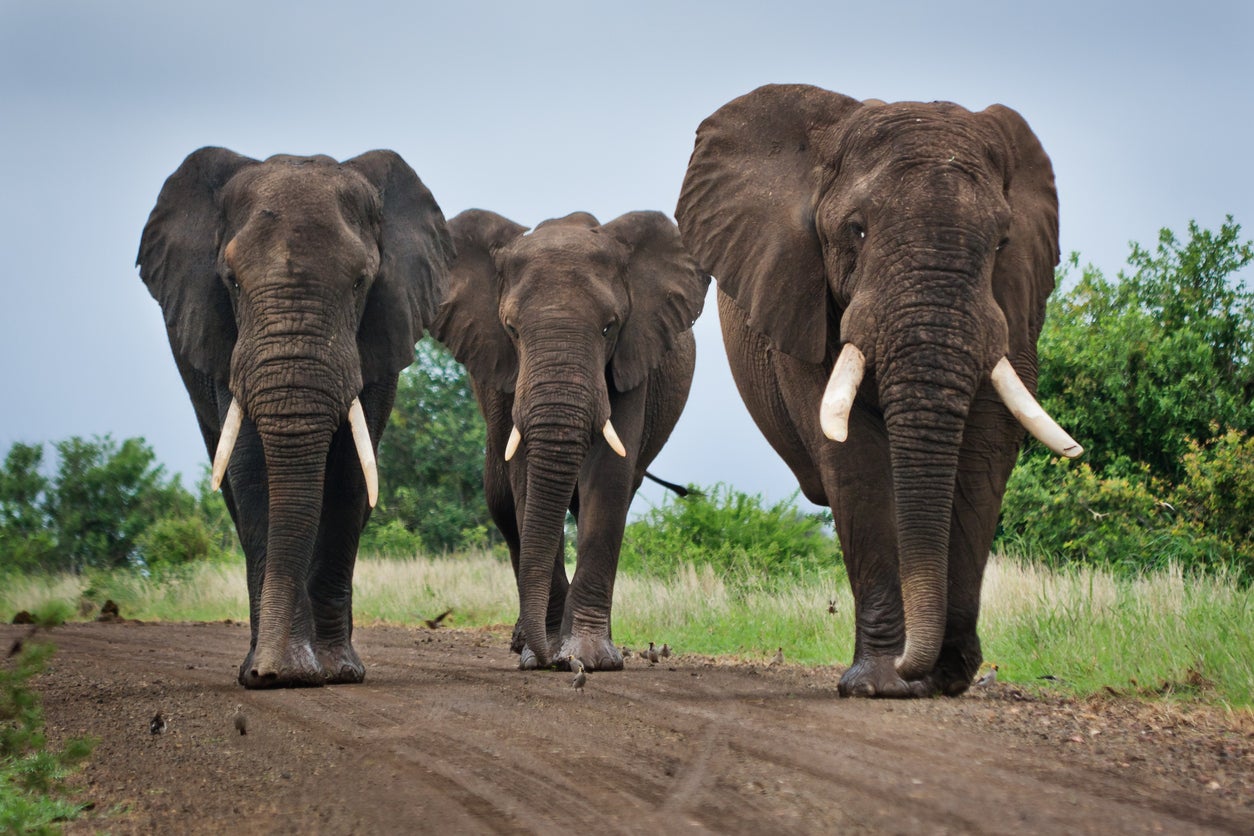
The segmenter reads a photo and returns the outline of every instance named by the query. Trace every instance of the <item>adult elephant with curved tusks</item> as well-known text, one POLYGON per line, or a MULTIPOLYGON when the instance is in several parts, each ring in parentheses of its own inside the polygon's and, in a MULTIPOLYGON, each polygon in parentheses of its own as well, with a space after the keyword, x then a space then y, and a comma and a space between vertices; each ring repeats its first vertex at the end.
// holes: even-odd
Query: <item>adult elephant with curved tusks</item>
POLYGON ((603 225, 586 212, 542 223, 532 231, 492 212, 469 209, 448 222, 459 255, 451 274, 449 292, 433 330, 466 367, 488 427, 484 486, 490 512, 509 546, 519 590, 520 612, 512 644, 523 668, 580 661, 587 670, 621 669, 623 660, 611 637, 611 601, 626 514, 646 468, 664 445, 685 404, 694 370, 695 350, 691 327, 702 308, 709 278, 683 248, 674 222, 657 212, 631 212, 603 225), (568 583, 564 562, 564 520, 569 508, 578 526, 577 567, 568 583))
POLYGON ((953 104, 862 102, 809 85, 764 86, 720 108, 700 125, 676 212, 684 243, 718 279, 720 322, 736 386, 758 426, 796 475, 807 498, 832 508, 856 604, 856 640, 853 664, 840 680, 841 694, 896 697, 962 693, 982 661, 976 629, 982 578, 1006 483, 1027 429, 1060 455, 1077 456, 1082 450, 1035 402, 1036 346, 1058 259, 1056 193, 1050 160, 1020 114, 999 105, 975 114, 953 104))
POLYGON ((352 644, 352 578, 358 539, 378 493, 374 454, 393 402, 399 372, 412 361, 414 344, 434 317, 445 286, 453 248, 439 207, 412 169, 393 151, 371 151, 341 164, 328 157, 275 156, 261 162, 219 147, 194 151, 165 182, 143 233, 137 262, 143 279, 162 308, 175 360, 191 398, 213 465, 213 485, 221 487, 246 555, 252 637, 238 680, 249 688, 361 681, 365 670, 352 644))

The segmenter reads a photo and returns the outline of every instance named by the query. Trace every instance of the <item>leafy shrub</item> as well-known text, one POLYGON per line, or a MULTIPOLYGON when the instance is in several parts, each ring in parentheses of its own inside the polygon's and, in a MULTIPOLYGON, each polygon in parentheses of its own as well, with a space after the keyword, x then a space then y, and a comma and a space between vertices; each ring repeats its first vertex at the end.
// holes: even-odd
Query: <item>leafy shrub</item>
POLYGON ((208 524, 203 518, 194 516, 162 518, 147 527, 137 540, 137 558, 148 568, 157 572, 184 566, 194 561, 221 558, 225 553, 216 540, 208 524))
MULTIPOLYGON (((1039 346, 1042 361, 1038 396, 1044 405, 1087 449, 1083 465, 1053 462, 1044 447, 1029 445, 1012 477, 1002 509, 1001 545, 1063 563, 1080 562, 1141 572, 1176 561, 1187 571, 1224 567, 1246 582, 1254 578, 1254 444, 1249 439, 1254 430, 1254 297, 1240 273, 1254 261, 1254 243, 1240 240, 1240 227, 1229 217, 1216 233, 1190 223, 1187 241, 1164 229, 1153 252, 1134 244, 1125 270, 1112 283, 1090 265, 1069 290, 1052 296, 1039 346)), ((1074 255, 1058 277, 1063 285, 1079 261, 1074 255)))
POLYGON ((830 532, 830 513, 806 513, 796 506, 797 495, 767 506, 760 495, 750 496, 721 483, 701 494, 692 493, 684 499, 670 497, 626 527, 619 566, 623 572, 670 577, 686 564, 711 566, 717 571, 744 581, 769 577, 797 577, 839 565, 838 548, 830 532))
POLYGON ((363 533, 360 550, 383 556, 411 558, 426 552, 421 536, 416 532, 410 531, 402 519, 394 518, 369 527, 363 533))
MULTIPOLYGON (((1181 243, 1170 230, 1162 230, 1154 254, 1134 244, 1125 270, 1113 282, 1089 265, 1071 289, 1051 297, 1039 345, 1041 360, 1039 398, 1052 415, 1086 447, 1085 460, 1099 472, 1120 458, 1147 463, 1154 475, 1176 482, 1183 476, 1183 458, 1189 449, 1188 439, 1209 439, 1216 426, 1254 433, 1254 296, 1239 273, 1254 260, 1254 243, 1240 241, 1240 227, 1229 218, 1216 234, 1189 224, 1189 239, 1181 243)), ((1060 287, 1069 283, 1068 269, 1078 265, 1075 255, 1059 275, 1060 287)), ((1046 458, 1048 451, 1034 446, 1033 455, 1046 458)))
POLYGON ((0 668, 0 833, 50 832, 55 823, 74 818, 81 807, 55 796, 64 791, 64 780, 73 768, 89 756, 95 743, 87 739, 71 739, 61 751, 49 750, 43 733, 44 717, 37 695, 29 686, 29 679, 41 671, 54 650, 50 645, 28 643, 17 657, 15 666, 0 668))
POLYGON ((1003 504, 1002 547, 1054 564, 1085 564, 1107 568, 1127 575, 1178 565, 1190 571, 1223 568, 1248 581, 1254 574, 1248 543, 1244 550, 1219 527, 1210 525, 1207 516, 1194 513, 1181 497, 1194 493, 1188 486, 1174 487, 1150 474, 1148 466, 1120 459, 1100 474, 1086 463, 1075 466, 1060 459, 1034 459, 1023 461, 1011 477, 1003 504))

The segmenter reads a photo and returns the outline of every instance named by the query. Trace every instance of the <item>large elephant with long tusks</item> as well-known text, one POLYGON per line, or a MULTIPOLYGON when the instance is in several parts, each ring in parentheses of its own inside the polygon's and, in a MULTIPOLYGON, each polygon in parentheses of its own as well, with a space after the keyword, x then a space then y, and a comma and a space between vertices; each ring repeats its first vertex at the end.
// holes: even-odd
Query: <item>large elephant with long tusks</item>
POLYGON ((724 105, 700 125, 676 212, 684 243, 718 280, 720 322, 733 376, 753 419, 799 480, 807 499, 831 507, 857 607, 854 661, 840 681, 841 694, 894 697, 963 692, 982 661, 977 625, 982 579, 1005 487, 1027 429, 1059 455, 1077 456, 1082 450, 1035 402, 1036 347, 1059 256, 1056 190, 1050 160, 1021 115, 1000 105, 975 114, 953 104, 864 102, 806 85, 769 85, 724 105))
POLYGON ((660 451, 684 408, 694 371, 695 349, 691 328, 702 308, 710 279, 683 248, 675 224, 659 212, 631 212, 603 225, 587 213, 577 213, 528 229, 492 212, 468 209, 448 222, 458 254, 445 303, 434 327, 435 334, 466 367, 488 427, 484 485, 489 510, 510 548, 521 608, 512 644, 524 668, 579 660, 587 670, 621 669, 624 661, 611 636, 611 605, 619 552, 629 506, 649 464, 660 451), (564 561, 564 524, 568 509, 574 514, 578 532, 576 570, 568 582, 564 561))
POLYGON ((252 644, 238 674, 242 685, 251 688, 361 681, 365 670, 352 644, 352 579, 359 536, 378 495, 375 451, 391 410, 400 371, 412 361, 414 344, 434 318, 445 288, 453 250, 440 208, 410 166, 392 151, 372 151, 342 163, 327 157, 275 156, 261 162, 219 147, 194 151, 166 181, 144 229, 137 262, 144 281, 161 306, 175 360, 192 401, 213 466, 212 485, 220 486, 246 555, 252 644))

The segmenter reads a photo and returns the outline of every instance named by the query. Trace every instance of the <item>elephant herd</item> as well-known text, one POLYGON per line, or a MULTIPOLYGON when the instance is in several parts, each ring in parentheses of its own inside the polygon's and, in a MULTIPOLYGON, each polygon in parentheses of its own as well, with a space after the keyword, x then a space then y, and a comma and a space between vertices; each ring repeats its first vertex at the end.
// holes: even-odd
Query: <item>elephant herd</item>
POLYGON ((982 662, 976 629, 981 582, 1008 477, 1026 429, 1061 456, 1081 449, 1036 403, 1037 343, 1059 255, 1057 200, 1050 160, 1020 114, 998 105, 976 114, 953 104, 862 101, 807 85, 767 85, 732 101, 701 122, 675 214, 635 211, 604 223, 583 211, 528 227, 489 211, 469 209, 448 221, 413 169, 393 151, 372 151, 341 163, 325 156, 252 159, 219 147, 195 150, 165 182, 143 232, 136 264, 164 316, 171 347, 246 557, 252 640, 238 677, 246 688, 360 682, 366 671, 352 643, 352 579, 359 538, 378 494, 375 452, 416 341, 429 331, 465 366, 487 426, 484 490, 491 514, 508 546, 520 596, 512 645, 524 668, 580 663, 590 671, 623 667, 610 630, 614 580, 629 503, 683 411, 695 367, 693 325, 716 276, 720 325, 736 387, 754 420, 812 502, 831 507, 856 605, 855 658, 839 682, 842 695, 890 697, 961 694, 982 662), (562 557, 566 511, 579 528, 577 567, 569 580, 562 557))

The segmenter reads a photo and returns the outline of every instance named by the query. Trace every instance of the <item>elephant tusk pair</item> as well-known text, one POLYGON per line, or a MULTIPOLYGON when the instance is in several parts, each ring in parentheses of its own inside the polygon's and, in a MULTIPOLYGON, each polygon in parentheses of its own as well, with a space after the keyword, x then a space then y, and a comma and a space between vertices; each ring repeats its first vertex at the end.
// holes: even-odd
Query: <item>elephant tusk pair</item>
MULTIPOLYGON (((626 457, 626 450, 609 419, 608 418, 601 432, 611 448, 621 457, 626 457)), ((505 461, 510 461, 515 454, 522 439, 521 433, 516 425, 514 425, 509 436, 504 454, 505 461)))
MULTIPOLYGON (((347 415, 357 453, 361 464, 366 483, 369 507, 375 507, 378 496, 378 470, 364 413, 359 399, 354 398, 347 415)), ((242 425, 243 413, 237 399, 232 399, 222 428, 212 467, 211 490, 218 490, 226 473, 242 425)))
MULTIPOLYGON (((1051 418, 1026 388, 1007 358, 1003 356, 995 366, 991 374, 991 382, 1003 402, 1024 428, 1056 454, 1074 459, 1083 452, 1083 448, 1051 418)), ((837 359, 822 399, 820 409, 820 423, 825 436, 841 443, 847 439, 849 415, 865 369, 865 358, 861 351, 851 343, 846 343, 837 359)))

